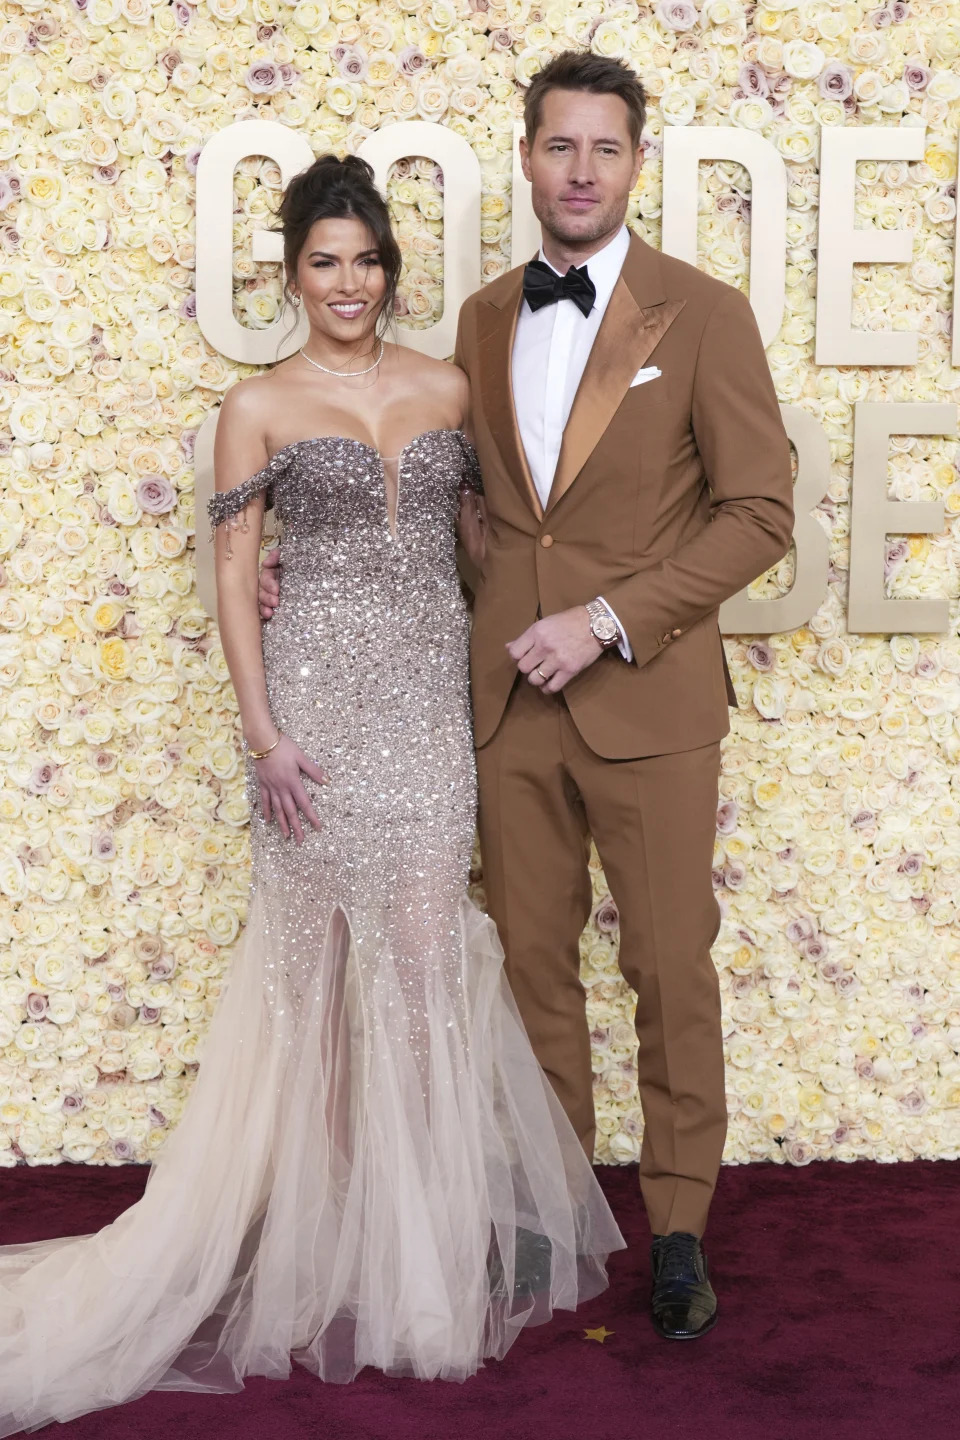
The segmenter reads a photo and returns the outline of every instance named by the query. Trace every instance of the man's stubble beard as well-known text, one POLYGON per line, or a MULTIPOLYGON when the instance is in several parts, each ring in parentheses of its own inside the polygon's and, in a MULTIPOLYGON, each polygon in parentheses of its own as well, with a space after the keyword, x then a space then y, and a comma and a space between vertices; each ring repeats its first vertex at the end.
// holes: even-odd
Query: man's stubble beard
POLYGON ((551 206, 538 204, 538 198, 535 193, 532 198, 534 211, 544 231, 557 243, 567 248, 578 248, 594 245, 599 241, 616 233, 625 220, 629 197, 625 196, 610 204, 599 214, 593 216, 589 228, 573 231, 566 229, 565 218, 551 206))

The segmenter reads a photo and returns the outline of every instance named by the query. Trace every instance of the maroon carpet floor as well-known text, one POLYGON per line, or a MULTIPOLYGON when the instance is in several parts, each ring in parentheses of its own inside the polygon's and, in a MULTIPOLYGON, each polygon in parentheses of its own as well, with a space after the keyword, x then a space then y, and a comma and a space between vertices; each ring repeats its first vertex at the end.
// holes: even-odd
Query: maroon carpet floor
MULTIPOLYGON (((297 1366, 287 1383, 252 1378, 241 1395, 152 1394, 126 1406, 32 1433, 52 1440, 420 1440, 738 1440, 952 1440, 960 1431, 960 1163, 918 1162, 886 1166, 819 1163, 802 1169, 768 1166, 724 1168, 714 1205, 707 1246, 722 1311, 718 1328, 698 1342, 678 1345, 658 1340, 647 1319, 649 1238, 633 1169, 609 1168, 599 1173, 631 1248, 613 1258, 611 1289, 576 1314, 524 1333, 507 1358, 464 1384, 392 1380, 368 1370, 351 1386, 325 1386, 297 1366), (611 1333, 600 1343, 583 1332, 601 1328, 611 1333)), ((140 1167, 64 1167, 0 1171, 0 1239, 8 1243, 97 1229, 139 1197, 147 1171, 140 1167)))

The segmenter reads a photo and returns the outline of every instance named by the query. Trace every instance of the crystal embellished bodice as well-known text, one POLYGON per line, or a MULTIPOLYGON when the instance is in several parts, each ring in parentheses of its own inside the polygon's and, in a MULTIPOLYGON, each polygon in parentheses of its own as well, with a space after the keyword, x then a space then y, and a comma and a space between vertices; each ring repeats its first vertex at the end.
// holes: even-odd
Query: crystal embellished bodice
POLYGON ((254 765, 247 760, 247 790, 252 816, 254 882, 287 893, 291 912, 326 925, 334 906, 348 909, 355 931, 364 929, 363 916, 381 933, 385 914, 404 915, 403 931, 422 930, 452 923, 467 881, 475 820, 475 785, 468 687, 468 616, 455 561, 455 523, 461 484, 480 488, 474 453, 460 430, 434 430, 413 439, 396 460, 396 532, 391 526, 384 462, 374 449, 356 440, 329 436, 296 442, 281 449, 263 470, 232 490, 214 494, 208 509, 214 526, 237 515, 263 490, 282 524, 280 605, 262 631, 265 671, 272 717, 332 778, 324 788, 302 777, 324 826, 319 832, 307 827, 300 847, 259 816, 254 765))

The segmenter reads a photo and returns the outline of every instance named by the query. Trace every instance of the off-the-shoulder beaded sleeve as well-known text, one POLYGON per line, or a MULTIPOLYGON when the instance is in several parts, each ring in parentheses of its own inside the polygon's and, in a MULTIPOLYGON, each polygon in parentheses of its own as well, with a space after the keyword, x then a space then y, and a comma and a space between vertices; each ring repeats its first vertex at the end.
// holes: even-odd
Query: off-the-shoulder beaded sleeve
POLYGON ((257 494, 266 492, 266 508, 271 508, 274 503, 273 487, 289 460, 287 452, 277 452, 264 468, 236 486, 224 491, 215 491, 208 501, 207 508, 211 529, 211 538, 221 524, 244 509, 257 494))
POLYGON ((476 453, 472 445, 463 433, 459 432, 460 440, 463 452, 464 462, 464 482, 479 495, 484 493, 481 471, 476 453))

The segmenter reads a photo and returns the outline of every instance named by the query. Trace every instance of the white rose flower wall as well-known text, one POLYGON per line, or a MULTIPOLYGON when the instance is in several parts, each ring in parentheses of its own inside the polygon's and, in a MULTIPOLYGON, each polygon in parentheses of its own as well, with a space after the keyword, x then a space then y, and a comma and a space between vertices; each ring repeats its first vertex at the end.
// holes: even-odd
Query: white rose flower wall
MULTIPOLYGON (((236 704, 215 628, 196 598, 194 550, 208 535, 194 502, 193 436, 230 384, 251 370, 216 353, 196 326, 194 176, 203 143, 237 119, 267 118, 302 132, 315 152, 356 150, 370 132, 405 118, 440 122, 468 140, 482 166, 482 275, 489 280, 509 267, 512 132, 526 82, 552 53, 585 45, 632 62, 650 93, 643 174, 630 202, 629 223, 655 247, 660 241, 662 135, 666 125, 740 125, 772 142, 788 169, 786 308, 768 356, 781 400, 811 413, 828 434, 831 484, 816 513, 831 545, 828 597, 807 625, 792 633, 726 642, 741 708, 724 751, 714 877, 725 920, 714 952, 723 987, 730 1113, 728 1161, 948 1157, 960 1151, 960 639, 957 634, 960 492, 954 442, 936 437, 893 438, 891 494, 941 500, 948 520, 943 534, 889 538, 886 563, 891 594, 951 599, 951 630, 938 636, 860 636, 846 633, 853 405, 860 400, 955 401, 960 374, 950 363, 960 49, 960 4, 710 0, 531 4, 526 0, 298 0, 23 0, 0 6, 0 442, 0 1164, 146 1161, 156 1154, 187 1102, 204 1035, 244 921, 250 862, 236 704), (925 124, 923 161, 860 163, 855 187, 858 224, 913 232, 913 263, 856 267, 852 325, 920 333, 915 367, 834 367, 814 365, 818 159, 821 126, 925 124)), ((641 1134, 630 995, 616 968, 616 912, 595 859, 595 917, 583 940, 602 1162, 636 1160, 641 1134)), ((442 312, 443 181, 434 162, 413 157, 394 166, 389 193, 406 260, 401 323, 426 327, 442 312)), ((249 327, 271 325, 281 308, 279 267, 251 260, 250 231, 270 223, 280 190, 277 164, 255 158, 240 163, 235 184, 235 315, 249 327)), ((750 178, 735 163, 715 162, 699 167, 699 264, 723 280, 748 289, 750 178)), ((790 558, 753 590, 775 595, 790 585, 790 558)))

